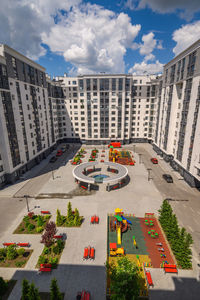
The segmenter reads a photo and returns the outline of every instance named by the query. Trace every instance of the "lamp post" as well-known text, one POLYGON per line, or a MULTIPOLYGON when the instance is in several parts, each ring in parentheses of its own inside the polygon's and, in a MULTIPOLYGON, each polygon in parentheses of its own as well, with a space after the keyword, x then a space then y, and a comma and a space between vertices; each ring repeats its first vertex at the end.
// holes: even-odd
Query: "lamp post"
POLYGON ((150 173, 152 169, 150 168, 147 169, 148 173, 148 181, 150 181, 151 177, 150 178, 150 173))
POLYGON ((28 195, 24 195, 25 200, 26 199, 27 210, 29 213, 29 209, 28 198, 30 198, 30 196, 28 195))
POLYGON ((139 164, 143 163, 142 162, 141 158, 142 156, 142 154, 141 153, 137 154, 139 155, 139 164))
POLYGON ((55 177, 54 179, 54 174, 53 167, 51 171, 52 171, 52 178, 54 181, 55 177))

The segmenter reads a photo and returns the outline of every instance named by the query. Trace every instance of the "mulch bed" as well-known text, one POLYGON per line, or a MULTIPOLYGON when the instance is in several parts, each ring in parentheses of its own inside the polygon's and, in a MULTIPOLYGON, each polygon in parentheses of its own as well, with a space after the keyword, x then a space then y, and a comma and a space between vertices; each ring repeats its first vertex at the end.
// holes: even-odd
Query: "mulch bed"
POLYGON ((31 255, 33 251, 34 250, 25 250, 25 253, 12 260, 10 260, 6 259, 5 262, 1 261, 0 263, 0 267, 19 268, 24 268, 31 255), (24 262, 24 264, 20 266, 18 266, 14 265, 18 262, 24 262))
POLYGON ((139 218, 142 231, 145 239, 147 250, 151 259, 152 265, 155 268, 160 268, 160 264, 164 261, 166 261, 170 264, 175 264, 175 263, 172 257, 169 249, 165 239, 161 231, 157 220, 153 218, 151 220, 153 221, 154 225, 153 227, 150 227, 144 224, 146 223, 144 222, 146 218, 139 218), (152 237, 148 235, 148 231, 152 230, 150 229, 154 229, 158 234, 158 238, 152 238, 152 237), (163 252, 158 251, 158 248, 164 248, 165 251, 163 252), (161 258, 161 253, 165 254, 167 258, 161 258), (156 243, 162 243, 161 247, 156 245, 156 243))

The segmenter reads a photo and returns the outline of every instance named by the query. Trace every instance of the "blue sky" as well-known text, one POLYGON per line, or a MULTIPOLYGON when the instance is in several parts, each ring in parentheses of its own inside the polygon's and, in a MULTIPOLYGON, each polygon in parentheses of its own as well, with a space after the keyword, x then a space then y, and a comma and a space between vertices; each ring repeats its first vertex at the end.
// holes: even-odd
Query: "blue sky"
POLYGON ((5 43, 26 55, 45 67, 47 72, 52 76, 62 76, 65 72, 70 75, 96 73, 102 72, 109 73, 155 74, 162 72, 163 65, 194 42, 200 38, 200 9, 199 0, 112 0, 107 1, 101 0, 53 0, 38 1, 34 0, 2 0, 0 15, 0 43, 5 43))

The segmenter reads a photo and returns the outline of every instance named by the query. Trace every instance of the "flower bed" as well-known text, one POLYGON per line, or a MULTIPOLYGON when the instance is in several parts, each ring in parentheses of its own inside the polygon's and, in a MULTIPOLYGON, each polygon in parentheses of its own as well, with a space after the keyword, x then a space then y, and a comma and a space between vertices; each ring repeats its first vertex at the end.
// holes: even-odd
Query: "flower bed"
POLYGON ((25 215, 22 221, 14 232, 14 234, 40 234, 44 230, 46 223, 48 223, 49 220, 51 216, 49 215, 42 216, 40 215, 33 215, 31 216, 25 215))
POLYGON ((57 266, 59 262, 61 256, 64 248, 65 246, 65 242, 61 240, 56 240, 58 241, 54 241, 52 245, 48 247, 45 246, 43 250, 41 255, 40 255, 37 263, 36 268, 40 268, 40 264, 43 264, 48 263, 52 265, 52 268, 57 268, 57 266))
POLYGON ((26 250, 23 248, 16 249, 16 245, 12 245, 6 248, 0 248, 0 267, 24 268, 31 255, 33 251, 34 250, 26 250))

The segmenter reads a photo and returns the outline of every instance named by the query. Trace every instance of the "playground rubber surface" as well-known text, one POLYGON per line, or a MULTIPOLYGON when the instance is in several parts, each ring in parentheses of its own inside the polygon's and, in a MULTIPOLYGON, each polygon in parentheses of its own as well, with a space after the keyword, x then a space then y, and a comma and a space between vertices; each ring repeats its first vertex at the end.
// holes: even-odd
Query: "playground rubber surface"
MULTIPOLYGON (((126 218, 132 222, 131 229, 128 230, 124 233, 122 233, 122 243, 121 245, 117 244, 117 248, 124 247, 125 253, 126 254, 127 254, 148 255, 148 251, 145 242, 143 233, 140 224, 140 219, 136 217, 131 217, 124 215, 126 218), (138 248, 137 250, 133 244, 133 236, 135 236, 136 243, 137 243, 138 248)), ((109 254, 109 244, 112 243, 117 243, 117 235, 116 231, 111 232, 109 227, 108 229, 108 256, 109 254)), ((108 227, 110 224, 110 218, 112 218, 113 217, 108 217, 108 227)))
POLYGON ((175 264, 175 263, 170 253, 170 251, 165 239, 158 224, 158 221, 154 218, 148 220, 153 220, 154 226, 150 228, 150 227, 145 224, 145 219, 147 218, 139 218, 139 220, 141 227, 145 240, 148 253, 151 260, 152 266, 155 268, 160 268, 160 266, 163 261, 167 261, 170 264, 175 264), (153 229, 158 233, 158 237, 157 238, 153 238, 147 233, 152 229, 153 229), (162 252, 158 251, 158 248, 164 248, 164 252, 162 252), (162 253, 166 255, 166 258, 162 258, 161 255, 162 253), (162 243, 162 246, 157 246, 156 243, 162 243))

